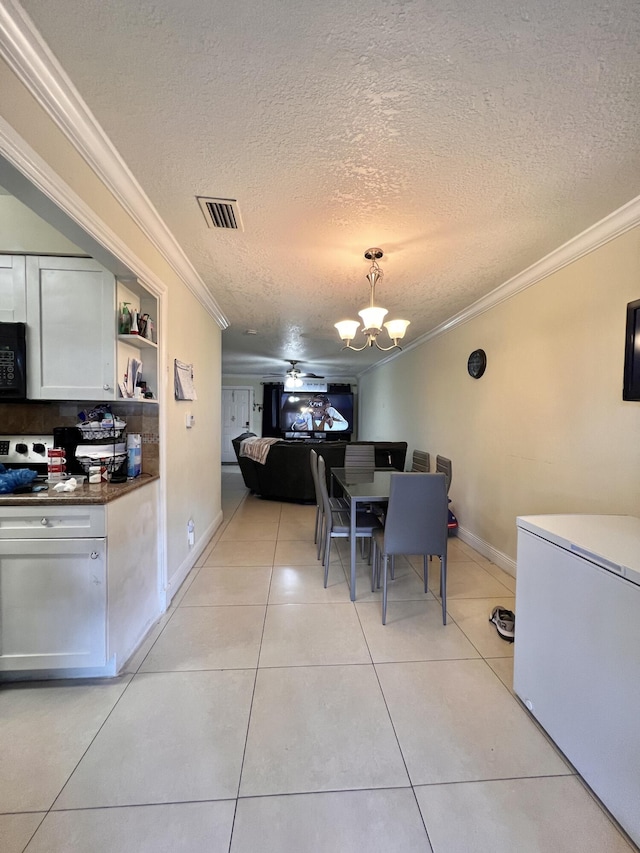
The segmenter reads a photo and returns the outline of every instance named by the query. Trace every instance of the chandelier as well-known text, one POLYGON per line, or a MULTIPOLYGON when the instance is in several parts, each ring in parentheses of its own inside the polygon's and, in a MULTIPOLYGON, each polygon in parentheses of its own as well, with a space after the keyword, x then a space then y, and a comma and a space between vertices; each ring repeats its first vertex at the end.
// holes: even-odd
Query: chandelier
POLYGON ((399 319, 383 322, 388 310, 375 305, 375 284, 384 276, 378 262, 383 256, 382 250, 378 248, 370 248, 364 253, 364 257, 371 262, 370 270, 366 277, 370 284, 370 298, 369 307, 365 308, 358 312, 362 319, 363 331, 366 337, 365 343, 358 347, 350 345, 360 327, 360 322, 353 320, 344 320, 334 324, 341 338, 345 343, 343 349, 348 348, 355 351, 360 351, 368 347, 375 346, 384 352, 396 348, 401 349, 398 341, 404 337, 409 321, 399 319), (382 330, 383 324, 393 342, 391 346, 384 347, 378 342, 377 337, 382 330))

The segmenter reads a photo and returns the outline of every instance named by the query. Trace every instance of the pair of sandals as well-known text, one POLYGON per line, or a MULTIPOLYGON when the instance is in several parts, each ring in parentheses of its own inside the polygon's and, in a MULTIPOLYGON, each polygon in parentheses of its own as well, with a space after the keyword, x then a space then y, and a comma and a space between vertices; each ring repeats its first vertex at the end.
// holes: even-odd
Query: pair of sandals
POLYGON ((509 642, 513 642, 515 634, 515 614, 511 611, 501 607, 495 606, 488 620, 495 624, 499 636, 503 639, 509 642))

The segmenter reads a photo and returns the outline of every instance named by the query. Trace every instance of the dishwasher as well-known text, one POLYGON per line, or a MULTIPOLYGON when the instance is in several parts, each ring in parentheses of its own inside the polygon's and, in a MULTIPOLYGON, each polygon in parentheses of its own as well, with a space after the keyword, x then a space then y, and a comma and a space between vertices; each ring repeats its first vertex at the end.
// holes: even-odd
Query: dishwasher
POLYGON ((514 691, 634 842, 640 846, 640 519, 629 516, 599 515, 544 515, 518 517, 515 648, 514 653, 514 691))

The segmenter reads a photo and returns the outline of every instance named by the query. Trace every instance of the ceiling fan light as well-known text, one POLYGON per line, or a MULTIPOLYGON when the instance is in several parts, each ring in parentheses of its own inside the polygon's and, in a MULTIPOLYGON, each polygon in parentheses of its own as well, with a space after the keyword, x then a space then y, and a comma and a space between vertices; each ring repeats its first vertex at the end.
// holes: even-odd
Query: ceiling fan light
POLYGON ((358 312, 362 319, 363 323, 363 328, 366 330, 374 329, 380 331, 382 327, 385 315, 388 313, 387 309, 374 306, 370 306, 358 312))
POLYGON ((285 377, 285 382, 284 384, 285 390, 291 390, 296 388, 300 388, 304 384, 298 373, 288 373, 285 377))
POLYGON ((410 321, 398 319, 394 320, 388 321, 383 324, 392 340, 399 340, 403 338, 410 321))
POLYGON ((353 339, 361 324, 357 321, 351 320, 344 320, 334 324, 338 332, 341 339, 345 341, 349 341, 353 339))

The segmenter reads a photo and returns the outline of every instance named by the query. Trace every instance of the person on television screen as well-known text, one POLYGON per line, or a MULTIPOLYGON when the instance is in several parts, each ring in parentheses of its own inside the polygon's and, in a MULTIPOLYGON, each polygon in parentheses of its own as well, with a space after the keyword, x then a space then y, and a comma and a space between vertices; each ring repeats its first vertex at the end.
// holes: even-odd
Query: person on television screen
POLYGON ((337 431, 347 429, 349 425, 347 420, 333 407, 327 395, 317 394, 309 400, 307 407, 303 408, 292 424, 292 430, 317 432, 326 431, 337 431))

